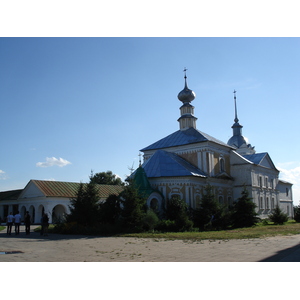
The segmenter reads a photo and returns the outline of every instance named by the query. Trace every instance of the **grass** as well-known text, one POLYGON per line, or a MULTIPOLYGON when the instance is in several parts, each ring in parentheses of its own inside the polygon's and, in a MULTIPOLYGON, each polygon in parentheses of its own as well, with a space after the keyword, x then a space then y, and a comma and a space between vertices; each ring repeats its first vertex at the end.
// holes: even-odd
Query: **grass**
POLYGON ((4 230, 5 228, 5 226, 0 226, 0 231, 4 230))
MULTIPOLYGON (((300 223, 295 222, 293 219, 282 225, 274 225, 271 221, 266 225, 260 223, 255 226, 248 228, 242 228, 230 230, 210 231, 206 231, 200 232, 196 231, 192 232, 167 232, 163 233, 157 232, 150 232, 112 235, 112 236, 125 237, 148 238, 152 238, 158 241, 161 239, 172 239, 189 240, 193 241, 209 239, 212 240, 246 239, 261 238, 276 236, 284 236, 291 235, 300 234, 300 223)), ((53 230, 54 225, 49 225, 49 233, 53 230)), ((40 228, 39 227, 34 230, 39 232, 40 228)))
POLYGON ((290 221, 282 225, 275 225, 271 223, 268 225, 259 224, 255 226, 248 228, 242 228, 230 230, 213 231, 195 232, 184 232, 150 233, 123 234, 118 236, 126 237, 149 238, 160 239, 164 239, 199 240, 210 239, 212 240, 241 239, 262 238, 276 236, 282 236, 300 234, 300 223, 296 223, 295 221, 290 221))

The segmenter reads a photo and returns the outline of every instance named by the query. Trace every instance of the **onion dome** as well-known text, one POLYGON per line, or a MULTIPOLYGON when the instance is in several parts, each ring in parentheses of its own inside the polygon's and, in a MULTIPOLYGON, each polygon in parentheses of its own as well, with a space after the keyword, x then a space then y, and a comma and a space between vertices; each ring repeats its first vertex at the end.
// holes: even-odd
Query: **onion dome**
MULTIPOLYGON (((178 99, 184 103, 186 103, 190 102, 194 100, 196 96, 195 92, 191 90, 187 87, 187 78, 185 73, 185 86, 183 90, 178 94, 178 99)), ((186 72, 186 68, 184 71, 186 72)))

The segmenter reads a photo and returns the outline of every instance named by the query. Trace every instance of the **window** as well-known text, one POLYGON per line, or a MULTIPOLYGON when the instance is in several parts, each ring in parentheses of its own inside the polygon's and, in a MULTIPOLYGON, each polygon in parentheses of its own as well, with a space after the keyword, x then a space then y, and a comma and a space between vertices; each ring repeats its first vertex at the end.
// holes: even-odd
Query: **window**
POLYGON ((289 194, 289 190, 290 189, 286 188, 286 195, 288 198, 289 194))
POLYGON ((260 197, 259 202, 259 209, 263 209, 263 197, 260 197))
POLYGON ((269 198, 267 196, 266 201, 266 209, 269 209, 269 198))
POLYGON ((220 161, 220 172, 224 172, 225 170, 225 163, 223 158, 221 158, 220 161))
POLYGON ((259 185, 262 189, 262 177, 260 175, 259 180, 259 185))
POLYGON ((266 177, 265 180, 265 187, 268 188, 268 177, 266 177))
POLYGON ((273 197, 271 200, 271 209, 273 210, 275 207, 275 201, 273 197))

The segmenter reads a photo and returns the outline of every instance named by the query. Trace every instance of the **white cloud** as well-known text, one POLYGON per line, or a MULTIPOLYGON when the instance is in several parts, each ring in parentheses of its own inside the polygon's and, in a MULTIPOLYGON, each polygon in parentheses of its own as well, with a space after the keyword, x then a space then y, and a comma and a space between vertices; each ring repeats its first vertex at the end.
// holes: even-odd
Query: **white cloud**
POLYGON ((44 162, 40 162, 36 163, 36 166, 39 167, 49 167, 56 166, 63 167, 69 164, 71 164, 72 163, 62 158, 56 159, 58 158, 53 157, 49 158, 50 157, 46 157, 46 161, 44 162))
POLYGON ((293 184, 293 188, 292 186, 293 192, 293 199, 294 205, 299 205, 300 197, 300 167, 298 162, 298 166, 295 167, 290 169, 288 169, 289 164, 290 165, 296 165, 293 163, 287 163, 283 164, 278 164, 282 166, 283 166, 284 164, 285 168, 281 167, 277 167, 280 172, 280 179, 287 181, 293 184))
POLYGON ((7 179, 6 174, 3 170, 0 170, 0 180, 4 180, 7 179))

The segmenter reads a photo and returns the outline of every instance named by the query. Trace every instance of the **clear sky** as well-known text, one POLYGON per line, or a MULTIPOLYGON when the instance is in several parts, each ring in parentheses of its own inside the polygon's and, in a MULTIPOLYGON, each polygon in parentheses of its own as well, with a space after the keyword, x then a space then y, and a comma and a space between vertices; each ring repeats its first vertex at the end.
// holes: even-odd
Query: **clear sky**
POLYGON ((243 133, 258 152, 268 152, 274 163, 281 172, 281 178, 294 183, 294 203, 298 204, 300 197, 299 118, 300 72, 300 38, 294 38, 104 38, 4 38, 0 39, 0 60, 1 134, 0 191, 22 188, 32 179, 87 182, 91 171, 98 172, 110 170, 125 180, 131 166, 138 167, 139 150, 179 129, 180 103, 176 96, 184 88, 183 69, 187 67, 188 87, 196 92, 196 98, 193 102, 198 129, 225 142, 231 137, 234 113, 233 90, 237 91, 238 116, 243 129, 243 133))

